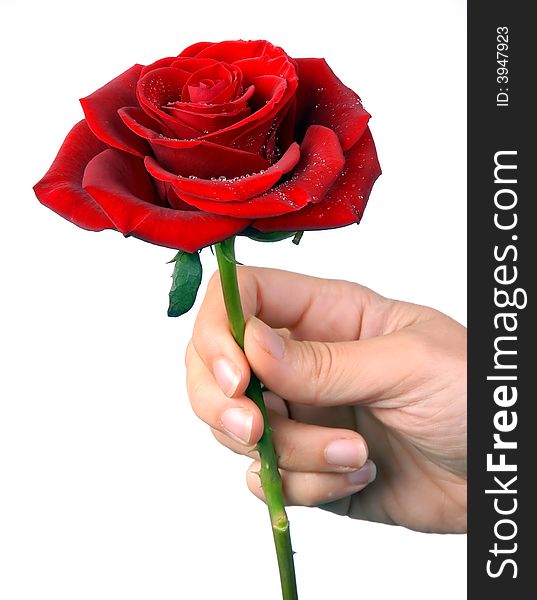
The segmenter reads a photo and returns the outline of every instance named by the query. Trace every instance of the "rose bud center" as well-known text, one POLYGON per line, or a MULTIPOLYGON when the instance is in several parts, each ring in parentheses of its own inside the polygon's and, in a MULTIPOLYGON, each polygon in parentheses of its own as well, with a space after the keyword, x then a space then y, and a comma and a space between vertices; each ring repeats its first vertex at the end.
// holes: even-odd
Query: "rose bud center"
POLYGON ((202 79, 197 84, 188 86, 188 91, 191 102, 203 104, 210 104, 215 97, 229 84, 223 80, 202 79))

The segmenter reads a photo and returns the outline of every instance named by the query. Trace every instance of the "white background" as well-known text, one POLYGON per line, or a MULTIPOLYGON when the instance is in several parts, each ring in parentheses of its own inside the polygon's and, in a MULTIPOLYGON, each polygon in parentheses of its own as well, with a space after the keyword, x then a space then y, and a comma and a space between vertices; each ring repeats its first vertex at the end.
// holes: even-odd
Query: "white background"
MULTIPOLYGON (((173 252, 110 232, 93 234, 74 227, 38 203, 30 187, 46 172, 70 126, 83 115, 77 101, 137 62, 147 63, 201 40, 264 38, 282 46, 291 56, 324 56, 345 83, 357 91, 374 118, 371 123, 384 173, 376 185, 362 224, 341 230, 306 234, 298 248, 289 241, 271 245, 239 241, 238 256, 242 262, 358 281, 386 295, 433 306, 465 322, 465 256, 465 3, 456 0, 352 1, 137 1, 78 2, 0 0, 1 238, 1 295, 0 516, 0 596, 5 600, 116 600, 205 598, 276 600, 280 595, 266 508, 245 490, 244 473, 248 461, 221 448, 191 412, 185 392, 183 355, 196 311, 176 321, 165 317, 173 252)), ((429 535, 341 518, 316 509, 290 508, 301 600, 345 598, 464 599, 466 537, 429 535)), ((205 250, 203 260, 206 276, 215 269, 214 257, 205 250)))

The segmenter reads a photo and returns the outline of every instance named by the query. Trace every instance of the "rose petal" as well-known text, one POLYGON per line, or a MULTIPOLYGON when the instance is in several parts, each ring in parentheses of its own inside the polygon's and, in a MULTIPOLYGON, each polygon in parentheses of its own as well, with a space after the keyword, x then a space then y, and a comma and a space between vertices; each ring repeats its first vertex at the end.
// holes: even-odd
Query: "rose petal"
POLYGON ((236 40, 214 43, 202 42, 189 47, 182 51, 179 56, 195 56, 201 58, 210 58, 231 63, 249 57, 257 57, 266 56, 270 58, 279 56, 286 55, 282 49, 264 40, 248 41, 236 40))
MULTIPOLYGON (((200 132, 200 136, 205 137, 206 134, 221 130, 244 118, 250 114, 250 110, 247 106, 240 110, 225 114, 211 114, 195 113, 188 111, 167 107, 166 111, 173 118, 179 119, 185 124, 200 132)), ((187 137, 192 139, 192 136, 187 137)))
POLYGON ((174 136, 187 139, 199 137, 202 132, 181 120, 180 115, 171 116, 164 111, 162 106, 181 99, 181 89, 191 75, 187 72, 169 67, 156 69, 148 73, 138 81, 136 92, 140 105, 149 116, 162 122, 170 129, 174 136))
POLYGON ((254 96, 257 100, 252 99, 252 104, 256 105, 263 104, 260 108, 243 119, 232 124, 225 128, 200 136, 201 139, 213 142, 220 145, 229 146, 254 153, 259 153, 266 140, 268 133, 274 125, 273 119, 277 117, 278 112, 284 107, 286 102, 293 92, 288 83, 285 79, 272 76, 263 76, 256 80, 254 96))
POLYGON ((232 142, 233 147, 244 150, 261 154, 266 158, 269 163, 273 162, 278 152, 285 150, 288 145, 293 141, 293 138, 289 139, 289 143, 286 144, 284 139, 279 137, 279 128, 295 100, 292 96, 288 102, 277 109, 271 118, 255 122, 238 135, 232 142))
POLYGON ((101 208, 86 191, 82 189, 82 179, 86 166, 90 160, 107 148, 103 142, 95 137, 83 119, 73 127, 66 137, 53 163, 47 173, 34 187, 34 191, 40 202, 66 219, 82 228, 94 231, 113 228, 113 224, 101 208))
POLYGON ((165 168, 174 173, 185 176, 193 176, 206 179, 213 177, 225 177, 229 179, 264 170, 269 166, 268 162, 260 155, 203 141, 186 142, 182 145, 166 145, 165 140, 152 140, 151 145, 158 162, 165 168))
POLYGON ((124 107, 118 110, 118 117, 124 122, 125 126, 138 136, 149 141, 150 137, 146 132, 151 132, 152 137, 157 138, 169 138, 174 140, 172 131, 155 117, 150 116, 148 113, 138 106, 132 106, 128 107, 124 107))
POLYGON ((80 100, 88 125, 94 134, 101 140, 107 144, 138 156, 144 156, 150 152, 146 142, 135 135, 127 128, 117 114, 119 108, 136 104, 136 85, 140 73, 142 69, 142 65, 135 65, 90 95, 80 100))
POLYGON ((224 145, 255 153, 261 153, 270 134, 278 125, 286 111, 286 106, 292 99, 294 93, 293 82, 271 76, 257 78, 255 86, 257 98, 264 98, 263 106, 242 120, 226 128, 203 137, 206 139, 224 145), (272 96, 268 97, 272 91, 272 96))
POLYGON ((171 64, 172 67, 177 68, 193 73, 201 69, 211 65, 216 65, 220 63, 210 58, 185 57, 177 56, 171 64))
POLYGON ((360 221, 366 206, 373 185, 381 172, 373 139, 368 127, 358 143, 353 146, 346 154, 346 160, 345 169, 322 201, 316 204, 311 204, 299 211, 291 214, 269 219, 261 219, 254 222, 252 226, 263 232, 326 229, 344 226, 360 221))
MULTIPOLYGON (((220 87, 218 93, 214 93, 210 98, 204 98, 198 97, 195 101, 199 104, 217 105, 228 102, 242 95, 243 91, 242 80, 242 74, 238 68, 233 75, 231 84, 226 87, 220 87)), ((191 95, 191 102, 193 99, 191 95)))
POLYGON ((170 112, 176 110, 187 111, 193 114, 207 114, 214 115, 223 113, 230 114, 248 108, 248 102, 253 95, 256 88, 252 85, 245 90, 241 96, 232 101, 219 104, 202 104, 182 102, 177 102, 169 104, 165 109, 170 112))
MULTIPOLYGON (((255 118, 263 117, 266 113, 270 112, 271 108, 281 100, 285 93, 288 84, 287 80, 281 77, 273 75, 260 75, 253 80, 255 88, 254 94, 250 102, 250 104, 255 111, 255 118)), ((251 120, 254 120, 254 114, 251 120)))
POLYGON ((284 193, 293 199, 295 203, 319 202, 330 188, 344 167, 345 159, 338 138, 332 130, 322 126, 314 125, 308 129, 300 147, 301 157, 297 167, 289 180, 281 184, 266 194, 275 193, 284 193))
POLYGON ((206 48, 214 45, 214 42, 198 42, 186 48, 180 53, 179 57, 194 57, 198 55, 200 51, 204 50, 206 48))
POLYGON ((267 141, 266 155, 268 162, 272 162, 277 151, 281 151, 288 147, 294 140, 294 130, 296 118, 296 96, 289 101, 288 108, 283 108, 278 114, 281 120, 275 129, 272 136, 267 141))
POLYGON ((217 216, 194 210, 178 210, 157 205, 159 198, 141 160, 109 148, 97 156, 88 164, 84 177, 83 186, 100 205, 114 223, 117 229, 125 235, 131 235, 152 243, 172 248, 193 252, 201 248, 224 239, 241 231, 249 225, 249 220, 217 216))
POLYGON ((342 83, 333 72, 324 59, 297 58, 299 84, 297 92, 298 106, 297 114, 302 121, 298 124, 298 130, 306 131, 311 124, 319 124, 333 129, 339 137, 342 148, 346 151, 353 146, 365 131, 370 116, 364 108, 358 95, 342 83))
MULTIPOLYGON (((229 81, 229 94, 233 94, 240 85, 241 73, 234 67, 227 68, 211 59, 184 58, 179 60, 173 58, 172 65, 168 64, 170 59, 155 63, 158 68, 151 70, 144 69, 137 86, 137 96, 140 104, 150 117, 156 119, 165 126, 172 136, 181 139, 194 139, 207 133, 227 127, 248 114, 247 102, 254 90, 249 90, 231 104, 228 112, 225 103, 221 108, 219 104, 211 105, 186 102, 182 102, 183 96, 188 97, 188 86, 196 82, 195 78, 207 74, 226 76, 229 81), (195 115, 196 111, 210 114, 207 118, 195 115), (188 110, 184 115, 179 109, 187 106, 188 110), (216 117, 223 112, 227 113, 219 118, 216 117)), ((220 98, 228 98, 221 95, 227 91, 223 89, 222 93, 216 95, 213 101, 218 102, 220 98)))
POLYGON ((186 176, 194 176, 207 179, 220 176, 231 178, 259 171, 269 166, 266 160, 260 155, 215 144, 207 141, 195 139, 191 140, 185 140, 170 138, 152 129, 147 116, 141 109, 134 107, 128 107, 119 111, 119 115, 128 127, 142 137, 148 140, 160 165, 175 174, 186 176))
POLYGON ((137 97, 142 107, 146 106, 151 110, 160 109, 162 105, 181 100, 181 91, 186 82, 192 76, 188 72, 180 69, 169 67, 165 67, 151 70, 138 80, 136 91, 137 97))
POLYGON ((173 63, 173 62, 177 60, 176 57, 166 57, 157 60, 149 65, 143 67, 139 75, 139 79, 145 76, 149 72, 156 69, 170 67, 173 63))
POLYGON ((198 209, 180 199, 175 192, 173 188, 170 184, 155 180, 156 183, 161 185, 165 187, 166 191, 166 195, 168 204, 171 208, 178 210, 191 211, 198 211, 198 209))
MULTIPOLYGON (((216 96, 223 92, 227 92, 232 82, 227 82, 223 80, 201 80, 195 85, 186 84, 186 92, 188 93, 188 97, 190 101, 202 104, 210 104, 216 96)), ((182 94, 182 98, 186 98, 186 93, 182 94)), ((232 93, 230 97, 234 97, 232 93)))
POLYGON ((295 142, 277 162, 264 171, 237 178, 220 180, 214 178, 210 179, 189 178, 175 175, 164 169, 151 157, 146 157, 145 164, 149 173, 158 180, 172 184, 175 192, 180 196, 184 194, 212 200, 218 202, 241 201, 258 195, 268 190, 286 173, 292 170, 298 162, 300 157, 300 148, 295 142))
POLYGON ((217 63, 198 70, 191 74, 189 78, 185 83, 183 87, 181 98, 184 102, 207 103, 216 103, 225 102, 233 99, 237 90, 237 86, 242 80, 242 76, 239 70, 231 65, 225 65, 222 63, 217 63), (232 87, 230 94, 221 100, 219 99, 224 91, 232 87), (212 82, 213 86, 205 86, 201 85, 205 79, 212 82))
POLYGON ((297 79, 296 66, 293 60, 286 55, 280 55, 275 58, 269 58, 265 57, 261 58, 257 57, 246 58, 235 62, 234 65, 241 69, 244 79, 248 82, 252 82, 258 77, 264 75, 271 75, 281 77, 287 79, 297 79))
MULTIPOLYGON (((214 117, 205 119, 197 116, 189 119, 190 124, 195 122, 197 126, 202 127, 205 133, 199 136, 198 140, 206 140, 216 144, 268 157, 270 155, 265 151, 270 136, 275 134, 282 117, 287 111, 284 105, 273 104, 270 100, 267 104, 267 110, 260 110, 253 113, 248 109, 241 113, 237 113, 229 118, 222 115, 220 118, 214 117)), ((186 122, 188 115, 181 114, 181 119, 186 122)))
POLYGON ((211 59, 184 58, 172 57, 167 57, 158 60, 147 66, 143 67, 140 77, 142 77, 152 70, 165 67, 171 67, 178 68, 191 73, 198 69, 211 64, 215 64, 218 62, 211 59))
POLYGON ((311 126, 302 142, 300 160, 290 179, 262 194, 242 202, 217 202, 193 196, 189 194, 178 193, 183 200, 203 210, 217 214, 240 216, 246 218, 268 218, 299 210, 311 202, 319 202, 330 188, 344 167, 345 161, 338 139, 333 130, 320 126, 311 126))
POLYGON ((255 153, 262 152, 272 128, 277 127, 281 121, 280 113, 285 113, 297 88, 297 81, 295 63, 281 48, 274 46, 265 40, 251 41, 227 41, 214 44, 204 43, 187 48, 180 56, 195 56, 199 58, 211 58, 229 63, 244 61, 243 72, 255 79, 256 93, 250 104, 255 108, 250 115, 228 127, 208 134, 203 138, 219 144, 255 153), (274 76, 281 81, 277 84, 269 79, 274 76), (258 63, 262 63, 263 67, 256 65, 256 56, 258 63), (269 69, 268 75, 264 68, 269 69))

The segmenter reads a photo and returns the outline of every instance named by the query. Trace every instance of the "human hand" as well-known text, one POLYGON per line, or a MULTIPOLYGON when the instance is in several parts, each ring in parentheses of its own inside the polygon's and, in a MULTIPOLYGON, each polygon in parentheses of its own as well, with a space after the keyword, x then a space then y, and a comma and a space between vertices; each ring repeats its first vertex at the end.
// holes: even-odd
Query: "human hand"
MULTIPOLYGON (((230 332, 218 277, 213 275, 198 316, 186 355, 188 393, 195 413, 210 426, 217 440, 235 452, 256 458, 255 445, 262 433, 263 423, 259 409, 244 395, 251 368, 270 391, 265 394, 287 504, 318 506, 349 517, 394 524, 425 532, 464 532, 466 528, 466 328, 432 308, 387 299, 360 285, 344 281, 325 280, 278 270, 241 267, 238 271, 241 298, 246 319, 245 354, 239 349, 230 332)), ((248 471, 247 483, 254 495, 264 498, 257 473, 260 464, 255 460, 248 471)))

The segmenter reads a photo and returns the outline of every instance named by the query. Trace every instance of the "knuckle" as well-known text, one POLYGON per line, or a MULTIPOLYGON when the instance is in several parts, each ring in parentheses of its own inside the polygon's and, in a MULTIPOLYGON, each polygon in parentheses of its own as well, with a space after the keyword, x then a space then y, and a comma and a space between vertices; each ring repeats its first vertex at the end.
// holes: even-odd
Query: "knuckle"
POLYGON ((300 466, 299 464, 300 462, 298 454, 298 447, 296 443, 291 440, 287 440, 286 446, 282 451, 280 457, 280 463, 282 467, 288 470, 296 470, 300 466))
POLYGON ((436 346, 429 336, 425 335, 421 332, 410 328, 405 331, 405 343, 404 350, 407 357, 412 364, 420 365, 422 369, 433 363, 436 352, 436 346))
POLYGON ((302 362, 309 365, 307 371, 310 378, 310 382, 312 393, 312 400, 317 401, 320 395, 324 394, 330 389, 335 366, 335 359, 333 346, 325 342, 304 342, 301 346, 303 349, 302 362))

